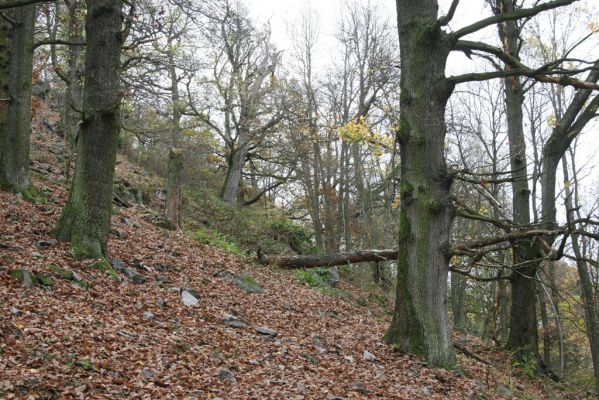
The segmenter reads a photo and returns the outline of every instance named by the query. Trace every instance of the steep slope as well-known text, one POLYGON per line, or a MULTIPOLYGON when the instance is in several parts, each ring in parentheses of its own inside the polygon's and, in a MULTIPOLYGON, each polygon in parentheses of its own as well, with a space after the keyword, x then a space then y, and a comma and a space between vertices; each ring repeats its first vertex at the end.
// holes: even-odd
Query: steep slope
MULTIPOLYGON (((162 230, 143 218, 148 209, 139 205, 117 211, 108 250, 115 266, 129 268, 120 274, 105 263, 70 259, 67 243, 53 243, 50 233, 66 197, 66 190, 59 182, 60 166, 50 164, 54 158, 47 150, 58 144, 39 136, 33 167, 35 183, 45 195, 44 204, 33 204, 6 192, 0 192, 0 398, 176 399, 289 399, 376 398, 384 399, 551 398, 543 382, 511 377, 506 355, 488 350, 481 356, 495 360, 490 367, 470 357, 461 357, 461 371, 454 372, 427 368, 421 359, 394 352, 380 341, 389 322, 386 313, 376 305, 361 308, 353 299, 364 295, 356 288, 345 286, 348 297, 332 297, 303 285, 291 275, 255 265, 250 262, 196 242, 183 234, 162 230), (249 293, 235 284, 240 280, 261 286, 263 293, 249 293), (195 306, 184 305, 191 293, 200 301, 195 306), (31 276, 32 282, 23 282, 23 276, 31 276)), ((466 342, 465 346, 483 348, 482 343, 466 342)))

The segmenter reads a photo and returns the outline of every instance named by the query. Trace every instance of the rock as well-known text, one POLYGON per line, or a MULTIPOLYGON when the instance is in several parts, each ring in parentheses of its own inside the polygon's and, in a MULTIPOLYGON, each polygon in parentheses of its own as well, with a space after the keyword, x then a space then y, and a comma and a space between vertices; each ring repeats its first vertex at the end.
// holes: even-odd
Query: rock
POLYGON ((370 392, 368 390, 363 383, 359 382, 357 382, 353 384, 352 385, 350 388, 351 391, 354 391, 364 395, 366 395, 370 392))
POLYGON ((52 172, 52 168, 50 165, 41 163, 36 166, 31 167, 31 170, 43 174, 47 174, 52 172))
POLYGON ((56 143, 52 145, 49 150, 50 152, 56 155, 63 155, 65 148, 64 144, 60 143, 56 143))
POLYGON ((146 282, 149 278, 143 275, 142 275, 135 271, 126 267, 124 261, 117 259, 112 259, 110 262, 113 268, 117 271, 122 273, 131 281, 136 284, 141 284, 146 282))
POLYGON ((218 375, 219 379, 231 383, 236 383, 236 379, 233 373, 229 370, 225 368, 223 368, 219 370, 218 375))
POLYGON ((118 259, 112 259, 110 262, 114 269, 118 271, 118 272, 122 272, 126 267, 124 262, 122 260, 118 259))
POLYGON ((337 266, 334 266, 329 269, 329 272, 328 279, 331 286, 336 287, 339 283, 340 281, 340 277, 337 266))
POLYGON ((143 261, 138 260, 134 260, 133 262, 133 266, 139 270, 150 273, 151 272, 153 272, 151 268, 144 263, 143 261))
POLYGON ((300 391, 305 392, 306 390, 306 386, 304 382, 298 382, 296 386, 297 386, 297 387, 300 391))
POLYGON ((333 396, 328 399, 330 400, 346 400, 346 399, 340 396, 333 396))
POLYGON ((44 249, 48 248, 57 244, 57 240, 55 239, 52 239, 48 240, 41 240, 36 242, 36 247, 40 249, 44 249))
POLYGON ((9 274, 12 278, 17 279, 21 281, 25 287, 29 288, 33 288, 34 286, 34 278, 29 271, 25 270, 17 269, 19 270, 14 270, 9 273, 9 274))
POLYGON ((355 360, 353 356, 349 355, 350 356, 344 356, 343 358, 348 361, 352 363, 355 363, 355 360))
POLYGON ((20 314, 21 313, 20 310, 14 307, 12 307, 11 306, 10 311, 11 314, 16 316, 20 314))
POLYGON ((159 307, 164 308, 167 306, 167 302, 166 301, 162 299, 158 299, 156 302, 156 303, 159 307))
POLYGON ((262 335, 266 336, 270 338, 275 338, 278 334, 278 332, 274 330, 270 329, 266 327, 260 326, 256 326, 255 331, 256 329, 256 332, 262 335))
POLYGON ((156 190, 156 198, 158 198, 160 200, 166 200, 166 189, 161 189, 163 188, 156 190))
POLYGON ((508 397, 512 396, 512 391, 506 387, 502 385, 499 385, 495 390, 497 394, 504 397, 508 397))
POLYGON ((217 277, 222 277, 226 280, 234 284, 239 288, 243 290, 249 294, 259 294, 264 292, 263 288, 259 286, 253 277, 249 275, 244 275, 244 276, 236 274, 230 271, 218 271, 213 275, 217 277))
POLYGON ((31 256, 35 258, 42 258, 44 257, 43 254, 40 253, 36 251, 35 251, 31 253, 31 256))
POLYGON ((198 299, 189 292, 185 290, 184 289, 181 293, 181 300, 184 305, 188 307, 192 307, 198 305, 199 301, 198 299))
POLYGON ((154 318, 154 314, 150 311, 145 311, 143 314, 144 319, 147 320, 152 320, 154 318))
POLYGON ((432 387, 428 386, 424 386, 420 388, 420 394, 425 397, 427 397, 427 398, 431 396, 433 392, 432 387))
POLYGON ((245 322, 238 319, 237 317, 230 315, 226 314, 223 320, 225 324, 231 327, 236 328, 242 328, 246 326, 245 322))
POLYGON ((163 284, 169 284, 173 283, 173 281, 167 277, 159 275, 155 277, 155 279, 158 283, 163 284))
POLYGON ((136 284, 141 284, 146 282, 149 278, 134 271, 128 268, 125 268, 123 272, 124 275, 131 281, 136 284))
POLYGON ((181 289, 184 291, 186 291, 196 298, 198 299, 200 298, 200 294, 196 290, 192 288, 187 288, 185 287, 181 289))
POLYGON ((133 224, 130 220, 124 217, 121 217, 120 220, 121 223, 128 226, 132 226, 133 224))
POLYGON ((363 359, 366 361, 375 361, 376 359, 376 357, 371 353, 365 350, 363 353, 363 359))
POLYGON ((142 370, 141 374, 144 378, 149 380, 155 378, 156 374, 155 372, 149 369, 146 368, 142 370))

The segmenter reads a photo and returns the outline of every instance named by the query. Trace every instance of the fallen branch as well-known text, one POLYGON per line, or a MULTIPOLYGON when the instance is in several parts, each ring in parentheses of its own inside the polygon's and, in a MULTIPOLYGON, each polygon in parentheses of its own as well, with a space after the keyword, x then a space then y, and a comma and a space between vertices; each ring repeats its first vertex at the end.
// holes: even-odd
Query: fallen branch
POLYGON ((329 267, 354 263, 374 261, 385 261, 397 259, 397 250, 360 250, 362 251, 336 253, 332 254, 319 254, 307 255, 285 256, 266 256, 258 251, 258 263, 265 265, 270 265, 285 269, 325 267, 329 267))

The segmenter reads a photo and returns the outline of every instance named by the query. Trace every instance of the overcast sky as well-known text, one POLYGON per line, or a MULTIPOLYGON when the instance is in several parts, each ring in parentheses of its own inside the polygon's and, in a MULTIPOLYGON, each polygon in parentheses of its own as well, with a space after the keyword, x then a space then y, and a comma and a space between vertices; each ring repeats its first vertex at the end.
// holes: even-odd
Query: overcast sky
MULTIPOLYGON (((273 41, 280 50, 288 50, 290 46, 290 40, 288 32, 288 26, 297 20, 298 16, 308 10, 313 10, 319 17, 319 25, 320 31, 317 56, 319 65, 323 67, 330 63, 336 51, 335 34, 343 8, 347 1, 339 0, 242 0, 249 10, 251 18, 259 23, 270 23, 273 41)), ((449 28, 458 29, 490 15, 490 11, 483 0, 461 0, 456 13, 449 28)), ((599 123, 595 122, 585 132, 580 139, 579 150, 581 161, 589 162, 589 167, 599 163, 599 123)), ((447 69, 447 75, 469 72, 476 68, 475 64, 462 54, 453 52, 450 57, 447 69)), ((599 8, 595 6, 599 0, 581 0, 576 6, 582 8, 580 24, 581 28, 588 32, 587 23, 591 21, 599 21, 599 8)), ((396 19, 395 0, 362 0, 363 5, 369 3, 378 7, 395 27, 396 19)), ((468 37, 468 39, 482 40, 492 44, 497 44, 497 32, 494 26, 468 37)), ((590 190, 599 184, 599 168, 594 167, 584 179, 586 190, 590 190)), ((440 0, 440 14, 445 14, 452 0, 440 0)), ((599 49, 599 34, 588 45, 588 51, 599 49)), ((588 58, 588 53, 580 56, 588 58)))

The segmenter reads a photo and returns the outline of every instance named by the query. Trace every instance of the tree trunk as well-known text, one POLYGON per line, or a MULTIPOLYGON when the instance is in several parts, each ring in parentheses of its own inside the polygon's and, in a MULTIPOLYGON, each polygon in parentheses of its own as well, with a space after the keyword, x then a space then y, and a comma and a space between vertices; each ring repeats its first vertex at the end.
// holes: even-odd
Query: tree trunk
POLYGON ((224 202, 231 204, 236 204, 239 199, 241 178, 243 170, 246 160, 249 147, 249 130, 246 128, 240 128, 239 131, 238 148, 233 150, 229 160, 229 164, 225 181, 222 192, 222 198, 224 202))
POLYGON ((182 196, 181 193, 181 178, 183 166, 182 159, 182 149, 171 148, 169 153, 168 168, 167 182, 165 206, 165 220, 170 229, 180 229, 180 212, 182 196))
POLYGON ((452 272, 450 275, 451 279, 451 305, 453 321, 453 328, 461 331, 465 330, 464 297, 466 285, 466 279, 459 273, 452 272))
MULTIPOLYGON (((577 259, 576 264, 579 274, 587 334, 589 339, 595 382, 595 392, 599 395, 599 316, 597 312, 593 282, 589 273, 589 269, 584 255, 581 250, 580 243, 580 235, 574 232, 571 237, 572 246, 575 255, 577 259)), ((567 217, 569 225, 574 218, 575 220, 574 210, 579 207, 579 204, 573 202, 573 196, 567 184, 565 184, 566 198, 567 217)), ((568 183, 568 170, 566 158, 564 157, 563 162, 564 181, 568 183)), ((577 185, 576 172, 573 178, 577 185)))
POLYGON ((446 305, 447 292, 449 231, 451 223, 450 198, 451 179, 445 162, 444 143, 446 133, 445 118, 446 105, 453 88, 444 75, 450 44, 446 36, 437 23, 438 5, 435 0, 396 0, 401 54, 401 77, 400 128, 398 134, 401 158, 401 203, 397 270, 398 278, 395 308, 391 325, 385 337, 386 342, 397 346, 402 351, 425 356, 432 365, 451 368, 456 362, 450 335, 446 305))
MULTIPOLYGON (((536 286, 535 279, 537 267, 535 260, 536 253, 532 238, 525 238, 513 242, 513 264, 515 269, 511 276, 511 294, 510 331, 507 345, 514 353, 515 359, 520 362, 539 361, 536 307, 536 286)), ((512 178, 512 210, 514 223, 522 227, 530 225, 530 191, 528 185, 526 146, 524 134, 522 105, 524 99, 520 78, 515 76, 504 78, 506 110, 510 156, 510 163, 512 178)), ((519 59, 519 29, 516 21, 505 21, 499 25, 499 37, 503 45, 503 50, 515 58, 519 59)), ((514 12, 514 5, 512 0, 496 0, 496 9, 503 13, 514 12)), ((512 65, 506 65, 506 69, 511 69, 512 65)))
MULTIPOLYGON (((29 5, 10 10, 7 14, 11 19, 12 27, 7 30, 5 25, 2 31, 2 40, 8 47, 7 55, 2 60, 3 64, 0 68, 3 70, 1 78, 6 79, 1 85, 8 85, 8 92, 3 88, 2 127, 1 139, 3 143, 0 164, 0 187, 19 193, 30 200, 33 196, 29 173, 31 122, 31 92, 33 60, 33 45, 36 5, 29 5)), ((2 22, 3 26, 8 23, 2 22)))
POLYGON ((543 331, 543 361, 548 367, 552 367, 551 352, 551 334, 549 321, 547 309, 547 302, 543 287, 544 284, 540 279, 537 284, 538 286, 538 298, 543 331))
POLYGON ((392 260, 397 259, 397 251, 393 250, 360 250, 362 251, 347 252, 331 254, 323 254, 288 256, 273 256, 259 257, 259 262, 266 265, 273 265, 285 269, 328 267, 364 262, 392 260))
POLYGON ((84 116, 81 123, 75 172, 68 199, 54 232, 57 238, 71 242, 71 250, 74 256, 80 258, 96 258, 106 255, 112 207, 113 180, 119 129, 119 111, 121 96, 119 88, 121 63, 120 58, 124 37, 123 28, 122 0, 88 0, 86 22, 86 50, 84 104, 84 116))

